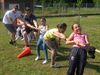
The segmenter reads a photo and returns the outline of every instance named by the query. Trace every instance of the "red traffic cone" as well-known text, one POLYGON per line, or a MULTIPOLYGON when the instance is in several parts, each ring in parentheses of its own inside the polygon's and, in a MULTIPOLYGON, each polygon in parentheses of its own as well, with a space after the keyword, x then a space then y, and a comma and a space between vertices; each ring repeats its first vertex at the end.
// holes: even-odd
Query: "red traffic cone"
POLYGON ((24 50, 16 57, 19 58, 20 58, 24 56, 32 54, 30 47, 26 47, 25 50, 24 50))

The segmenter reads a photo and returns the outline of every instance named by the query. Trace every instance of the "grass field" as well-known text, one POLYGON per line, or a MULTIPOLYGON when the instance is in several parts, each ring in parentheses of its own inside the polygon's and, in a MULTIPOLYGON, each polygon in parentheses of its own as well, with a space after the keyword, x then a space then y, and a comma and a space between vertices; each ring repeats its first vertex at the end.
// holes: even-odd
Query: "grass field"
MULTIPOLYGON (((23 42, 20 40, 17 41, 17 45, 15 46, 10 45, 8 42, 9 42, 9 38, 10 38, 7 31, 2 23, 0 21, 0 75, 66 75, 67 70, 69 65, 67 59, 69 54, 69 50, 70 46, 68 46, 63 43, 62 44, 58 51, 59 53, 59 55, 57 57, 57 63, 61 64, 61 67, 59 68, 50 68, 50 59, 49 62, 47 64, 43 65, 42 64, 42 63, 44 56, 43 52, 41 50, 41 60, 37 61, 34 60, 36 56, 36 44, 33 40, 33 44, 32 49, 33 55, 21 58, 22 59, 18 59, 16 56, 23 50, 23 42)), ((96 48, 100 50, 100 16, 90 16, 86 17, 81 17, 81 22, 80 22, 84 32, 87 32, 89 34, 91 45, 95 46, 96 48)), ((98 53, 96 53, 96 57, 97 58, 93 59, 88 58, 87 62, 88 62, 85 68, 84 75, 100 75, 100 54, 98 53)), ((50 28, 56 27, 57 24, 63 22, 67 23, 68 27, 65 33, 68 37, 71 32, 71 26, 73 23, 73 22, 77 20, 77 17, 62 17, 60 18, 56 17, 54 18, 47 18, 47 24, 49 25, 49 29, 50 28)), ((49 60, 50 58, 50 53, 49 55, 49 60)))

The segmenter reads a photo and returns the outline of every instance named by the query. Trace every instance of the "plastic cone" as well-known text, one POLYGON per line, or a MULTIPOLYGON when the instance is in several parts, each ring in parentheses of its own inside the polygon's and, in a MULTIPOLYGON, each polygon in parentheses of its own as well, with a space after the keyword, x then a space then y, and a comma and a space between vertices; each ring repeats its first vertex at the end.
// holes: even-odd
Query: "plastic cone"
POLYGON ((17 57, 18 58, 20 58, 24 56, 32 54, 30 47, 26 47, 17 57))

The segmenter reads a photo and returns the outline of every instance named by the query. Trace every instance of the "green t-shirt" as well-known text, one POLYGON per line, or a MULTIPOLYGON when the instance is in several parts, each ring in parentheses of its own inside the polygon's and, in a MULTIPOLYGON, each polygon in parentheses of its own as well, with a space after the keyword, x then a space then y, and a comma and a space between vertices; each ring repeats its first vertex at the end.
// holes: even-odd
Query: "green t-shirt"
POLYGON ((47 31, 44 35, 44 39, 47 40, 56 40, 56 36, 54 34, 55 31, 58 31, 58 29, 56 28, 52 29, 51 29, 47 31))

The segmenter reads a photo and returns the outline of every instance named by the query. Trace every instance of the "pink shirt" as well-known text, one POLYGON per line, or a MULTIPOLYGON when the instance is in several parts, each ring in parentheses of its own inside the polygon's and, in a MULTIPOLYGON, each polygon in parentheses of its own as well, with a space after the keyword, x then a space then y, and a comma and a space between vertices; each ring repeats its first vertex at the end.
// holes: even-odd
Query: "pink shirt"
MULTIPOLYGON (((72 40, 74 41, 78 41, 82 44, 86 44, 85 36, 87 36, 87 35, 83 33, 84 34, 80 34, 72 33, 72 40)), ((80 46, 75 44, 74 43, 73 47, 79 47, 80 49, 80 46)))

